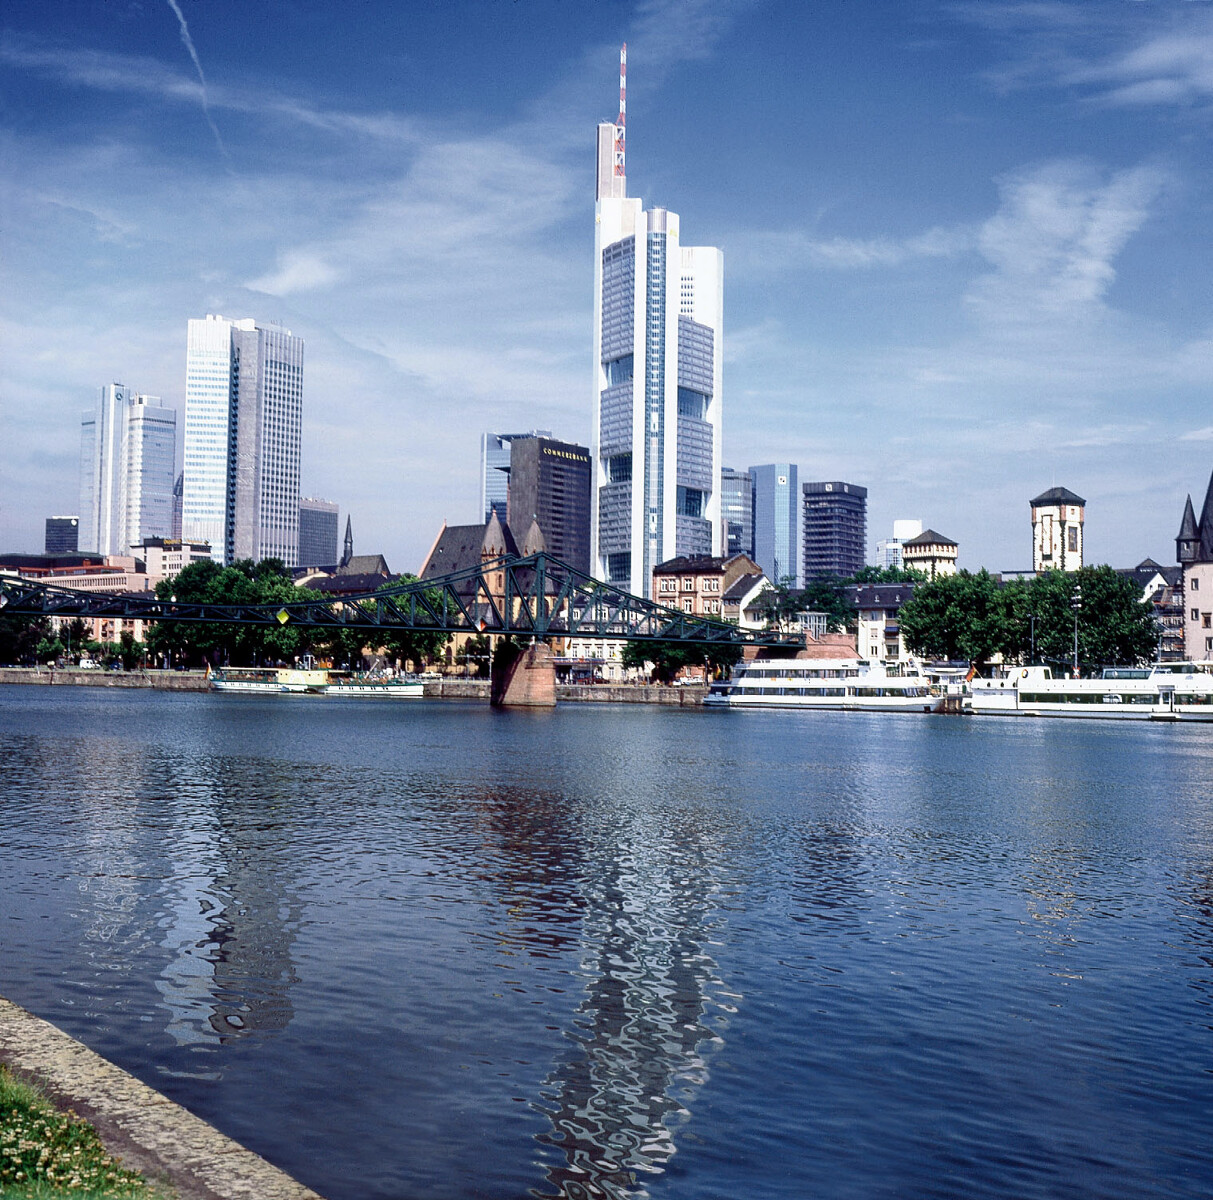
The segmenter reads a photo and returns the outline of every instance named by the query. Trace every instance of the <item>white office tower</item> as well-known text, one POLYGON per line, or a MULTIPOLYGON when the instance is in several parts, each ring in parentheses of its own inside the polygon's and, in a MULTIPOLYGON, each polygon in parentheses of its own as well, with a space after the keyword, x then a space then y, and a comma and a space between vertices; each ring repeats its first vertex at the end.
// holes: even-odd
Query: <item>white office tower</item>
POLYGON ((163 407, 159 398, 138 394, 132 389, 117 383, 100 387, 96 406, 82 415, 81 430, 79 549, 104 554, 128 554, 131 547, 150 537, 166 537, 171 534, 176 443, 176 410, 163 407))
POLYGON ((598 126, 595 246, 594 336, 594 399, 591 444, 595 473, 591 531, 595 574, 635 594, 650 596, 652 568, 670 557, 721 553, 721 455, 723 258, 719 249, 681 245, 679 216, 660 207, 645 211, 641 200, 627 197, 624 165, 626 46, 621 61, 619 122, 598 126))
POLYGON ((298 547, 300 451, 302 412, 303 340, 276 326, 259 327, 253 319, 230 321, 218 315, 188 321, 184 472, 182 495, 182 536, 189 541, 210 541, 216 557, 228 563, 241 559, 280 558, 287 566, 297 565, 298 547))

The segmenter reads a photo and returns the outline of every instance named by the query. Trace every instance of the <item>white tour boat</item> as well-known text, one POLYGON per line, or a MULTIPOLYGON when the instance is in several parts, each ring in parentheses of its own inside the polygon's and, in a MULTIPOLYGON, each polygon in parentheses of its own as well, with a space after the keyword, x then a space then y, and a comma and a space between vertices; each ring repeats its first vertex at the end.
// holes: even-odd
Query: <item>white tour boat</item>
POLYGON ((1213 721, 1213 675, 1191 663, 1162 663, 1148 668, 1106 668, 1100 678, 1078 679, 1054 676, 1048 667, 1034 666, 1013 669, 1002 679, 974 679, 971 684, 971 711, 976 715, 1018 715, 1132 720, 1213 721))
POLYGON ((302 694, 323 692, 329 674, 325 670, 292 668, 230 668, 214 669, 210 675, 210 687, 216 691, 252 694, 302 694))
POLYGON ((416 679, 389 677, 367 677, 330 673, 327 686, 323 689, 325 696, 367 698, 418 699, 424 697, 424 683, 416 679))
POLYGON ((890 671, 881 663, 858 659, 790 659, 759 658, 738 664, 729 680, 713 684, 704 700, 706 706, 736 708, 763 707, 776 708, 930 712, 935 704, 928 679, 909 667, 905 673, 890 671))

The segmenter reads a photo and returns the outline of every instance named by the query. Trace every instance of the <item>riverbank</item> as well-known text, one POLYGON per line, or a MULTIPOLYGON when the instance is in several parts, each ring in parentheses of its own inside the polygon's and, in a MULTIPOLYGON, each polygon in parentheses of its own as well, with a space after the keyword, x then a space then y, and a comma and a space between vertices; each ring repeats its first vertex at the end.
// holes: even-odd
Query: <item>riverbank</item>
POLYGON ((167 1183, 181 1200, 323 1200, 319 1195, 50 1024, 0 997, 0 1059, 16 1077, 32 1083, 59 1109, 73 1111, 96 1130, 108 1152, 153 1182, 167 1183))
MULTIPOLYGON (((0 668, 0 684, 30 684, 50 686, 82 686, 155 689, 170 691, 208 691, 206 674, 196 671, 183 672, 158 670, 121 672, 97 670, 33 668, 0 668)), ((640 684, 586 684, 557 686, 557 702, 583 702, 609 704, 632 703, 696 707, 701 705, 707 689, 702 686, 676 687, 640 684)), ((425 698, 488 701, 490 685, 487 680, 448 677, 425 682, 425 698)))

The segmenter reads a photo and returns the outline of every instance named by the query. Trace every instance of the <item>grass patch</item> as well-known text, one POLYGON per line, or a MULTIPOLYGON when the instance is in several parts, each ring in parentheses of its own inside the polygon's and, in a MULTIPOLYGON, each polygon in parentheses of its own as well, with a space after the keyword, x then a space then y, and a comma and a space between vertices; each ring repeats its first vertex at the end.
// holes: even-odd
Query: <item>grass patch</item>
POLYGON ((37 1090, 15 1079, 4 1065, 0 1064, 0 1196, 10 1200, 166 1200, 165 1193, 152 1187, 140 1174, 123 1168, 105 1150, 94 1128, 74 1115, 59 1112, 37 1090))

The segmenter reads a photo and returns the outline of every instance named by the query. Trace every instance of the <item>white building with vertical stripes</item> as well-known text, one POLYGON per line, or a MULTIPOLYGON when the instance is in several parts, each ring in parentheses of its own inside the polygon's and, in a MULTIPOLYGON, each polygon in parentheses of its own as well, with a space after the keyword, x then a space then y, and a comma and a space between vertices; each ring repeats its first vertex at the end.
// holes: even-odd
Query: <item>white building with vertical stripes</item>
POLYGON ((627 196, 625 165, 625 46, 621 61, 619 119, 598 126, 595 224, 594 381, 591 448, 596 468, 591 512, 594 574, 638 595, 650 596, 652 568, 672 557, 721 553, 721 464, 723 256, 717 248, 682 245, 679 215, 627 196))

